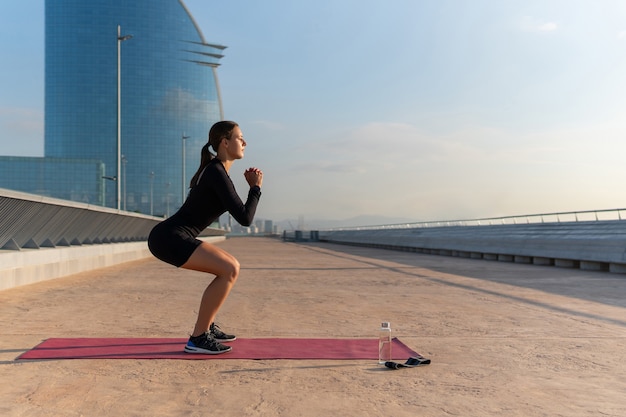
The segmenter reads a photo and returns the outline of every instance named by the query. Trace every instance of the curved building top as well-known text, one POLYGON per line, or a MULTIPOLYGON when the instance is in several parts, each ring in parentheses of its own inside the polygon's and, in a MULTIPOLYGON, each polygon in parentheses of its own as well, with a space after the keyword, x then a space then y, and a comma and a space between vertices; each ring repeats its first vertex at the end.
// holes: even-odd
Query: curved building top
POLYGON ((223 55, 224 46, 208 42, 182 0, 93 0, 89 1, 63 0, 46 0, 45 102, 45 157, 100 160, 104 163, 105 173, 100 179, 94 173, 94 186, 92 190, 76 184, 71 173, 57 172, 57 189, 47 195, 76 200, 113 207, 116 203, 116 181, 117 155, 117 97, 121 99, 121 136, 122 170, 121 174, 122 206, 126 210, 158 215, 168 215, 181 205, 186 192, 186 185, 198 166, 200 150, 206 141, 209 127, 223 115, 216 69, 223 55), (119 24, 123 35, 133 35, 130 39, 118 42, 117 29, 119 24), (121 82, 118 89, 118 63, 121 82), (121 51, 118 62, 118 43, 121 51))

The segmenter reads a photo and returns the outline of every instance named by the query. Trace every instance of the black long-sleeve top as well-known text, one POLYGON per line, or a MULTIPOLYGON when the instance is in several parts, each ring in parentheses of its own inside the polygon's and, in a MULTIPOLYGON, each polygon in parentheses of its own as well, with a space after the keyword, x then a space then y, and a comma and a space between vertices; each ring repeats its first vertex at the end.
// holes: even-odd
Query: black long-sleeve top
POLYGON ((245 205, 236 192, 234 185, 220 159, 214 158, 206 167, 197 184, 191 190, 182 207, 171 217, 166 221, 169 225, 182 227, 195 236, 199 235, 202 230, 218 219, 220 215, 228 211, 235 219, 239 223, 244 226, 248 226, 252 223, 261 194, 260 187, 254 186, 250 188, 245 205))

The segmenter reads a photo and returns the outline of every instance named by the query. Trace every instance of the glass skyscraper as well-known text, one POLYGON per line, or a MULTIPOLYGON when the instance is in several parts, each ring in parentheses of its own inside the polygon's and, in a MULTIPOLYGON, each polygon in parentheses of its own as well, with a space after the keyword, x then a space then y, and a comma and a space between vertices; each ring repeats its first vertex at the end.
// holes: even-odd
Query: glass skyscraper
MULTIPOLYGON (((45 159, 63 160, 102 161, 104 170, 99 166, 93 186, 95 201, 88 202, 113 207, 117 206, 118 68, 119 63, 121 111, 121 152, 120 205, 122 209, 157 215, 169 215, 182 204, 189 181, 199 164, 200 149, 206 141, 210 125, 223 118, 216 69, 225 47, 208 43, 182 0, 46 0, 45 79, 45 159), (118 40, 118 24, 123 36, 132 35, 128 40, 118 40), (118 42, 122 54, 118 61, 118 42)), ((55 196, 84 185, 85 179, 68 168, 67 172, 58 172, 47 195, 55 196)))
POLYGON ((0 187, 45 196, 97 205, 101 205, 105 198, 105 191, 102 179, 105 174, 104 163, 100 160, 87 160, 71 158, 52 158, 9 156, 0 156, 0 187), (71 182, 59 180, 69 177, 73 178, 71 182))

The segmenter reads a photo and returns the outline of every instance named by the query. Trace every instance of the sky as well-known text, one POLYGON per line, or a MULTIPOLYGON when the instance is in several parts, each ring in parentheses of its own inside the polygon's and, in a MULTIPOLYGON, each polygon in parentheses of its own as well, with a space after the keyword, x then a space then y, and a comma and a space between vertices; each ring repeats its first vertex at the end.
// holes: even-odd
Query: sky
MULTIPOLYGON (((294 219, 306 222, 372 217, 391 220, 447 220, 626 207, 626 2, 619 0, 317 0, 313 2, 233 0, 184 0, 208 42, 228 46, 218 71, 226 119, 238 121, 248 144, 245 158, 234 165, 230 174, 243 197, 246 193, 243 170, 251 165, 264 171, 263 195, 256 216, 273 220, 294 219)), ((0 155, 43 156, 44 0, 1 1, 0 7, 0 155)))

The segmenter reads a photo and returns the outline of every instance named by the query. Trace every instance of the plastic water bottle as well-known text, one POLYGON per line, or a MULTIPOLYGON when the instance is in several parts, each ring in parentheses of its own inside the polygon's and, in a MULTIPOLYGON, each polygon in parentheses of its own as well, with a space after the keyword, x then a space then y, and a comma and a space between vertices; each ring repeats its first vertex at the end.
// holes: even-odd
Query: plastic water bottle
POLYGON ((385 364, 385 362, 392 360, 392 354, 391 350, 392 346, 391 327, 389 322, 382 322, 381 327, 379 333, 379 364, 385 364))

